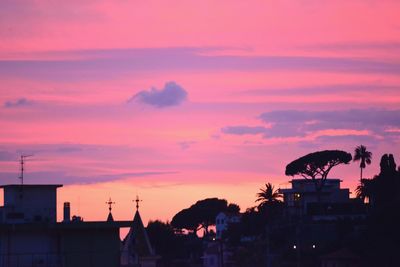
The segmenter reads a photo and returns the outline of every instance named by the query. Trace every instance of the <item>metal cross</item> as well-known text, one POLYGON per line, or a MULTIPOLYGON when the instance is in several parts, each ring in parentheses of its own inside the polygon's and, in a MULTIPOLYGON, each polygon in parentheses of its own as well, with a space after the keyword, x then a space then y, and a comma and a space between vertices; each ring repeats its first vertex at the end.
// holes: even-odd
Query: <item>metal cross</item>
POLYGON ((111 197, 110 197, 108 201, 105 203, 109 205, 109 210, 111 213, 112 207, 112 205, 116 203, 114 202, 112 202, 111 197))
POLYGON ((138 211, 139 208, 139 202, 144 201, 140 199, 139 198, 137 194, 136 199, 137 200, 133 200, 136 202, 136 207, 138 211))

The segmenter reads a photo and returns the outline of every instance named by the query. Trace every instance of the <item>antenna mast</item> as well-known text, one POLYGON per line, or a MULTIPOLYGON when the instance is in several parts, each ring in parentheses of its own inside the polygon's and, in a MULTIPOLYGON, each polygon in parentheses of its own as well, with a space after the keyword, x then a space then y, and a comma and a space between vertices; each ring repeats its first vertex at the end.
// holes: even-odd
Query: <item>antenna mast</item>
POLYGON ((24 169, 25 159, 29 157, 31 157, 34 155, 21 155, 20 158, 20 167, 21 173, 19 178, 21 179, 21 185, 25 184, 24 183, 24 169))

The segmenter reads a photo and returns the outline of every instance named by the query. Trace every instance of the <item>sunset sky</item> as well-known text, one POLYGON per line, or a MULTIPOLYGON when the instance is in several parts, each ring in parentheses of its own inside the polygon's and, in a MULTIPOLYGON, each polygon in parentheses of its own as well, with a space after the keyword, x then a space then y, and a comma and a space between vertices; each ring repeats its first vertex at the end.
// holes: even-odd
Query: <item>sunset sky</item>
MULTIPOLYGON (((299 157, 318 150, 339 149, 352 153, 357 145, 364 144, 373 154, 373 162, 364 172, 367 178, 379 173, 379 161, 382 153, 392 153, 400 163, 400 1, 367 0, 225 1, 29 1, 7 0, 0 2, 0 184, 19 183, 18 158, 20 154, 35 154, 27 161, 25 182, 65 184, 59 191, 59 209, 64 201, 71 201, 72 214, 79 214, 86 220, 105 220, 108 212, 106 202, 110 196, 116 203, 112 212, 117 220, 132 220, 136 193, 142 198, 141 213, 145 223, 151 219, 170 220, 176 212, 205 197, 220 197, 239 204, 243 210, 254 205, 255 195, 267 181, 278 187, 288 187, 290 178, 284 175, 285 165, 299 157)), ((330 177, 343 179, 342 185, 353 191, 359 178, 358 163, 333 168, 330 177)))

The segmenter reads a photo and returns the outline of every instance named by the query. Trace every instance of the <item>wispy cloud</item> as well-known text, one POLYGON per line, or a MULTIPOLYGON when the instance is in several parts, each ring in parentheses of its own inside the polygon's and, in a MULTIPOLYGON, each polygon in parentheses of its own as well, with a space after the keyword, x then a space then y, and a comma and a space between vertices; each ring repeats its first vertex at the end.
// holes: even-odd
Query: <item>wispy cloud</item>
POLYGON ((268 129, 262 126, 248 126, 242 125, 240 126, 228 126, 221 129, 222 132, 226 134, 242 135, 253 134, 251 135, 258 134, 262 134, 266 132, 267 130, 268 129))
POLYGON ((182 103, 187 99, 188 94, 186 90, 175 82, 167 82, 162 89, 152 88, 146 91, 141 91, 129 99, 128 102, 136 101, 159 108, 163 108, 168 107, 180 105, 182 103))
POLYGON ((222 128, 221 131, 226 134, 240 135, 249 134, 256 135, 260 134, 265 138, 273 138, 298 137, 313 136, 320 139, 325 138, 337 137, 337 140, 344 139, 348 139, 352 136, 359 139, 365 136, 368 140, 380 138, 386 138, 390 139, 400 136, 400 131, 396 130, 400 128, 400 110, 353 109, 355 110, 312 111, 306 110, 281 110, 262 113, 258 118, 269 125, 268 127, 260 126, 230 126, 222 128))
POLYGON ((181 141, 183 142, 178 142, 178 144, 181 148, 182 150, 186 150, 190 148, 190 147, 198 142, 195 141, 181 141))
POLYGON ((353 125, 351 128, 363 129, 367 127, 377 127, 400 126, 400 110, 370 109, 351 109, 349 110, 317 111, 297 110, 288 110, 274 111, 262 113, 259 117, 263 122, 270 123, 280 123, 307 124, 309 129, 318 130, 325 129, 329 127, 336 129, 347 127, 353 125))
POLYGON ((376 93, 388 93, 397 94, 400 89, 400 85, 387 85, 375 83, 368 84, 341 84, 319 85, 304 87, 278 88, 270 88, 260 89, 246 90, 239 93, 243 95, 247 95, 284 96, 302 95, 303 96, 329 95, 346 94, 353 94, 376 93))
POLYGON ((15 153, 8 151, 0 151, 0 161, 13 161, 17 159, 17 155, 15 153))
POLYGON ((32 102, 25 98, 18 98, 20 99, 6 101, 3 106, 7 108, 13 108, 18 107, 27 106, 32 104, 32 102))
POLYGON ((311 45, 303 46, 301 48, 309 50, 313 50, 317 49, 321 50, 340 51, 344 51, 349 50, 347 51, 362 50, 400 50, 400 42, 394 41, 387 41, 385 42, 346 42, 338 43, 340 42, 332 43, 323 43, 311 45))
MULTIPOLYGON (((60 171, 59 172, 53 171, 41 171, 39 172, 30 172, 26 174, 27 180, 34 181, 35 184, 58 183, 63 184, 87 184, 98 183, 117 180, 138 177, 156 176, 161 175, 175 174, 178 172, 153 171, 141 172, 119 173, 112 174, 92 175, 81 176, 79 175, 70 174, 60 171)), ((0 180, 4 183, 18 183, 18 174, 10 172, 0 172, 0 180)))
POLYGON ((104 79, 139 71, 205 70, 227 70, 254 71, 258 70, 269 71, 307 71, 330 72, 361 73, 374 73, 391 75, 400 73, 400 64, 396 62, 387 62, 383 60, 342 57, 289 56, 252 56, 230 55, 219 55, 201 54, 208 48, 181 48, 136 49, 81 50, 66 52, 48 52, 57 59, 48 60, 46 55, 41 55, 37 58, 26 60, 0 60, 0 77, 22 77, 34 79, 59 80, 71 80, 104 79))

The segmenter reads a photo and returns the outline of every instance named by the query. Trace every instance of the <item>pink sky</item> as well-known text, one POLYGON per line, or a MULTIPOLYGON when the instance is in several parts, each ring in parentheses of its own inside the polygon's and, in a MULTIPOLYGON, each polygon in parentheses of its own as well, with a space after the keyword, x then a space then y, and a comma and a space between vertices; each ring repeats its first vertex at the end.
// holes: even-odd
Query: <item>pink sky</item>
MULTIPOLYGON (((36 155, 27 163, 26 183, 61 183, 66 185, 59 190, 59 208, 64 201, 70 201, 73 213, 81 215, 87 220, 101 220, 107 217, 106 200, 111 196, 115 201, 114 218, 123 220, 132 219, 134 210, 133 200, 138 193, 143 200, 141 211, 145 221, 152 219, 170 220, 175 213, 204 197, 220 197, 239 204, 243 210, 254 205, 255 195, 267 181, 278 187, 288 186, 284 170, 289 162, 310 152, 326 149, 341 149, 352 153, 356 145, 364 144, 373 154, 373 162, 364 172, 367 178, 379 172, 379 159, 383 153, 393 153, 399 163, 400 130, 400 2, 384 0, 324 1, 305 0, 301 1, 79 1, 2 1, 0 11, 0 162, 2 183, 18 183, 17 157, 23 152, 36 155)), ((333 170, 330 177, 343 179, 343 185, 354 191, 359 175, 358 165, 353 163, 333 170)))

